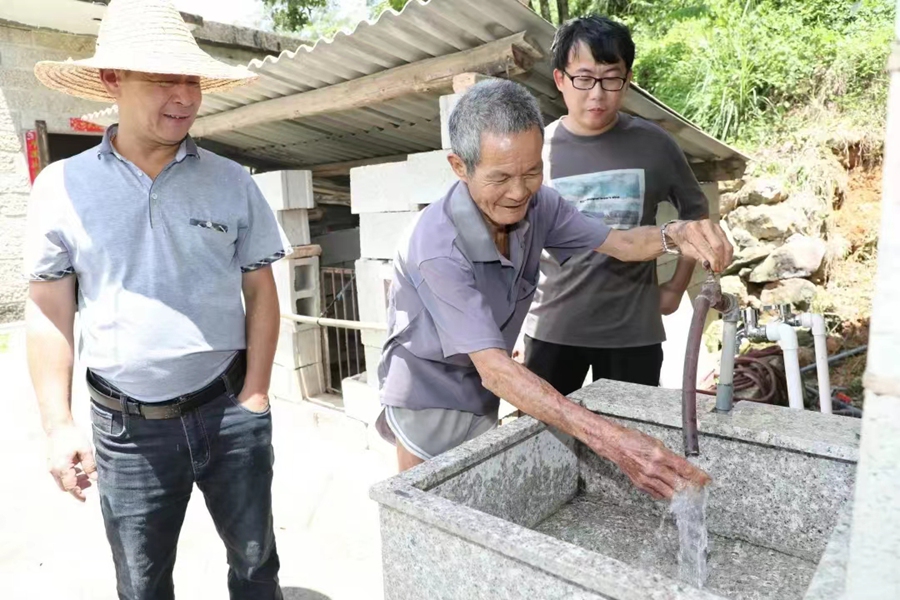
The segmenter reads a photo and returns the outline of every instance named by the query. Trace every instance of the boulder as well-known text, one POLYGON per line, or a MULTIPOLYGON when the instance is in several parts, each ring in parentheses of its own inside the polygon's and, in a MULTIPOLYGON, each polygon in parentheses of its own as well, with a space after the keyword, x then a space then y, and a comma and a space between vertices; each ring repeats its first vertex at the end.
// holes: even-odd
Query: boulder
POLYGON ((787 203, 782 203, 772 206, 767 205, 751 206, 740 206, 730 213, 726 219, 737 240, 737 232, 740 228, 757 240, 779 242, 797 233, 808 233, 810 225, 809 220, 803 211, 787 203))
POLYGON ((739 250, 735 253, 733 261, 730 266, 724 270, 723 275, 731 275, 742 272, 745 268, 752 267, 766 258, 777 248, 771 244, 762 244, 757 246, 747 247, 739 250))
POLYGON ((764 305, 773 305, 790 304, 802 311, 808 310, 817 294, 818 287, 809 280, 799 278, 793 278, 767 284, 761 294, 761 300, 764 305))
POLYGON ((727 221, 722 221, 724 227, 728 227, 728 232, 730 235, 730 241, 733 241, 733 245, 739 248, 746 248, 758 246, 762 243, 748 232, 747 230, 740 227, 731 227, 727 221))
POLYGON ((784 185, 779 179, 771 178, 761 178, 752 180, 740 190, 739 194, 738 205, 743 206, 774 205, 782 202, 788 198, 788 194, 784 190, 784 185))
POLYGON ((741 190, 745 186, 746 182, 742 179, 736 179, 732 180, 718 181, 718 187, 720 194, 725 194, 737 192, 741 190))
POLYGON ((732 275, 730 276, 723 276, 720 280, 720 286, 723 293, 731 294, 737 297, 741 306, 746 306, 748 303, 749 295, 747 287, 738 275, 732 275))
POLYGON ((739 194, 732 192, 730 193, 725 193, 720 195, 719 200, 719 215, 723 218, 733 211, 738 205, 739 194))
POLYGON ((822 264, 827 248, 826 244, 822 239, 799 235, 795 235, 788 239, 787 243, 774 251, 750 273, 749 281, 755 283, 763 283, 787 279, 808 277, 817 272, 822 264))
POLYGON ((800 192, 802 193, 793 194, 786 203, 804 215, 808 223, 806 230, 800 232, 807 235, 820 236, 824 233, 827 219, 831 214, 831 209, 828 201, 810 192, 800 192))

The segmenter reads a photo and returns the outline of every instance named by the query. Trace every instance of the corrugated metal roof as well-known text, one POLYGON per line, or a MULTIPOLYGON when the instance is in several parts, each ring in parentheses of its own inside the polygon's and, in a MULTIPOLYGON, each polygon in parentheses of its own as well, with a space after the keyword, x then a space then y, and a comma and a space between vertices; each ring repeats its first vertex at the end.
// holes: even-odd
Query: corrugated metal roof
MULTIPOLYGON (((222 94, 205 97, 200 118, 266 100, 301 93, 352 80, 406 64, 463 51, 524 31, 546 56, 527 75, 512 77, 530 88, 553 118, 564 114, 566 108, 554 84, 548 55, 555 28, 517 0, 411 0, 402 12, 387 11, 373 22, 361 22, 352 33, 339 33, 332 39, 249 63, 249 68, 260 75, 253 84, 222 94)), ((416 94, 361 108, 299 119, 273 122, 209 136, 209 140, 235 148, 249 158, 298 168, 382 156, 420 152, 441 148, 439 106, 436 94, 416 94)), ((625 99, 624 110, 657 122, 673 134, 690 159, 703 162, 743 157, 740 153, 699 130, 636 85, 625 99)), ((84 117, 95 122, 109 122, 116 117, 110 110, 84 117)))

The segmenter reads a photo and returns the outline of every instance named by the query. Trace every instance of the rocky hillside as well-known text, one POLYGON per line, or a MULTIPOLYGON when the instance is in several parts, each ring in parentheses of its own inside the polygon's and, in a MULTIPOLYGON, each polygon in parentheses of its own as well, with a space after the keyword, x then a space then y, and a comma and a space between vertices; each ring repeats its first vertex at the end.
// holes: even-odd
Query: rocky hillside
MULTIPOLYGON (((841 142, 830 139, 800 146, 788 146, 760 153, 744 179, 722 184, 720 210, 723 227, 736 249, 735 261, 721 279, 723 290, 741 297, 743 304, 760 308, 791 303, 796 311, 810 310, 825 314, 830 329, 829 350, 831 354, 866 344, 875 276, 881 188, 880 146, 866 144, 858 139, 833 136, 841 142)), ((864 353, 839 365, 832 373, 833 382, 860 406, 862 401, 860 378, 865 367, 865 357, 864 353)), ((813 362, 814 356, 811 349, 801 352, 802 363, 813 362)))

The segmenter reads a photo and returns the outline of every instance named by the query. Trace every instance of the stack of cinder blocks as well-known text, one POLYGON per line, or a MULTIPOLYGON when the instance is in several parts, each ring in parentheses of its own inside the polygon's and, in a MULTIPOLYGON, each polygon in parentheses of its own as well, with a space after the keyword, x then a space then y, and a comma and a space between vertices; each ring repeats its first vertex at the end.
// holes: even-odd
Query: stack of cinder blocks
MULTIPOLYGON (((321 309, 319 258, 320 250, 310 244, 308 211, 315 208, 312 184, 312 172, 293 170, 272 172, 256 175, 254 179, 275 214, 293 249, 289 256, 273 264, 273 269, 281 313, 319 317, 321 309)), ((323 393, 325 385, 322 345, 322 332, 320 326, 294 323, 282 319, 269 394, 287 400, 299 400, 323 393)))
MULTIPOLYGON (((446 126, 457 95, 441 98, 442 137, 444 150, 409 155, 406 161, 359 167, 351 170, 351 210, 360 217, 360 258, 356 263, 356 277, 361 321, 386 325, 389 293, 393 274, 392 261, 402 240, 415 222, 421 210, 442 198, 457 179, 447 160, 450 144, 446 126)), ((344 403, 348 415, 368 423, 376 418, 380 407, 377 393, 378 385, 377 369, 386 335, 385 331, 364 330, 361 335, 365 350, 366 374, 343 381, 344 403)))

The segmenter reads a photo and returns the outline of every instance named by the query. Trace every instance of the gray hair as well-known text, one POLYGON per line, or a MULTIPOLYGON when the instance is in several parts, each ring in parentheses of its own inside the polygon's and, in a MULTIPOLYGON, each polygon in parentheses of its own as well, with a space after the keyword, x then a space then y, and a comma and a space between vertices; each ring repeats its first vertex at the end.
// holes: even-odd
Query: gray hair
POLYGON ((537 99, 523 86, 510 80, 493 79, 488 81, 481 82, 470 88, 461 98, 452 113, 449 122, 449 131, 452 151, 461 158, 470 174, 481 161, 481 147, 482 135, 486 133, 502 135, 526 132, 537 126, 543 137, 544 125, 537 99))

